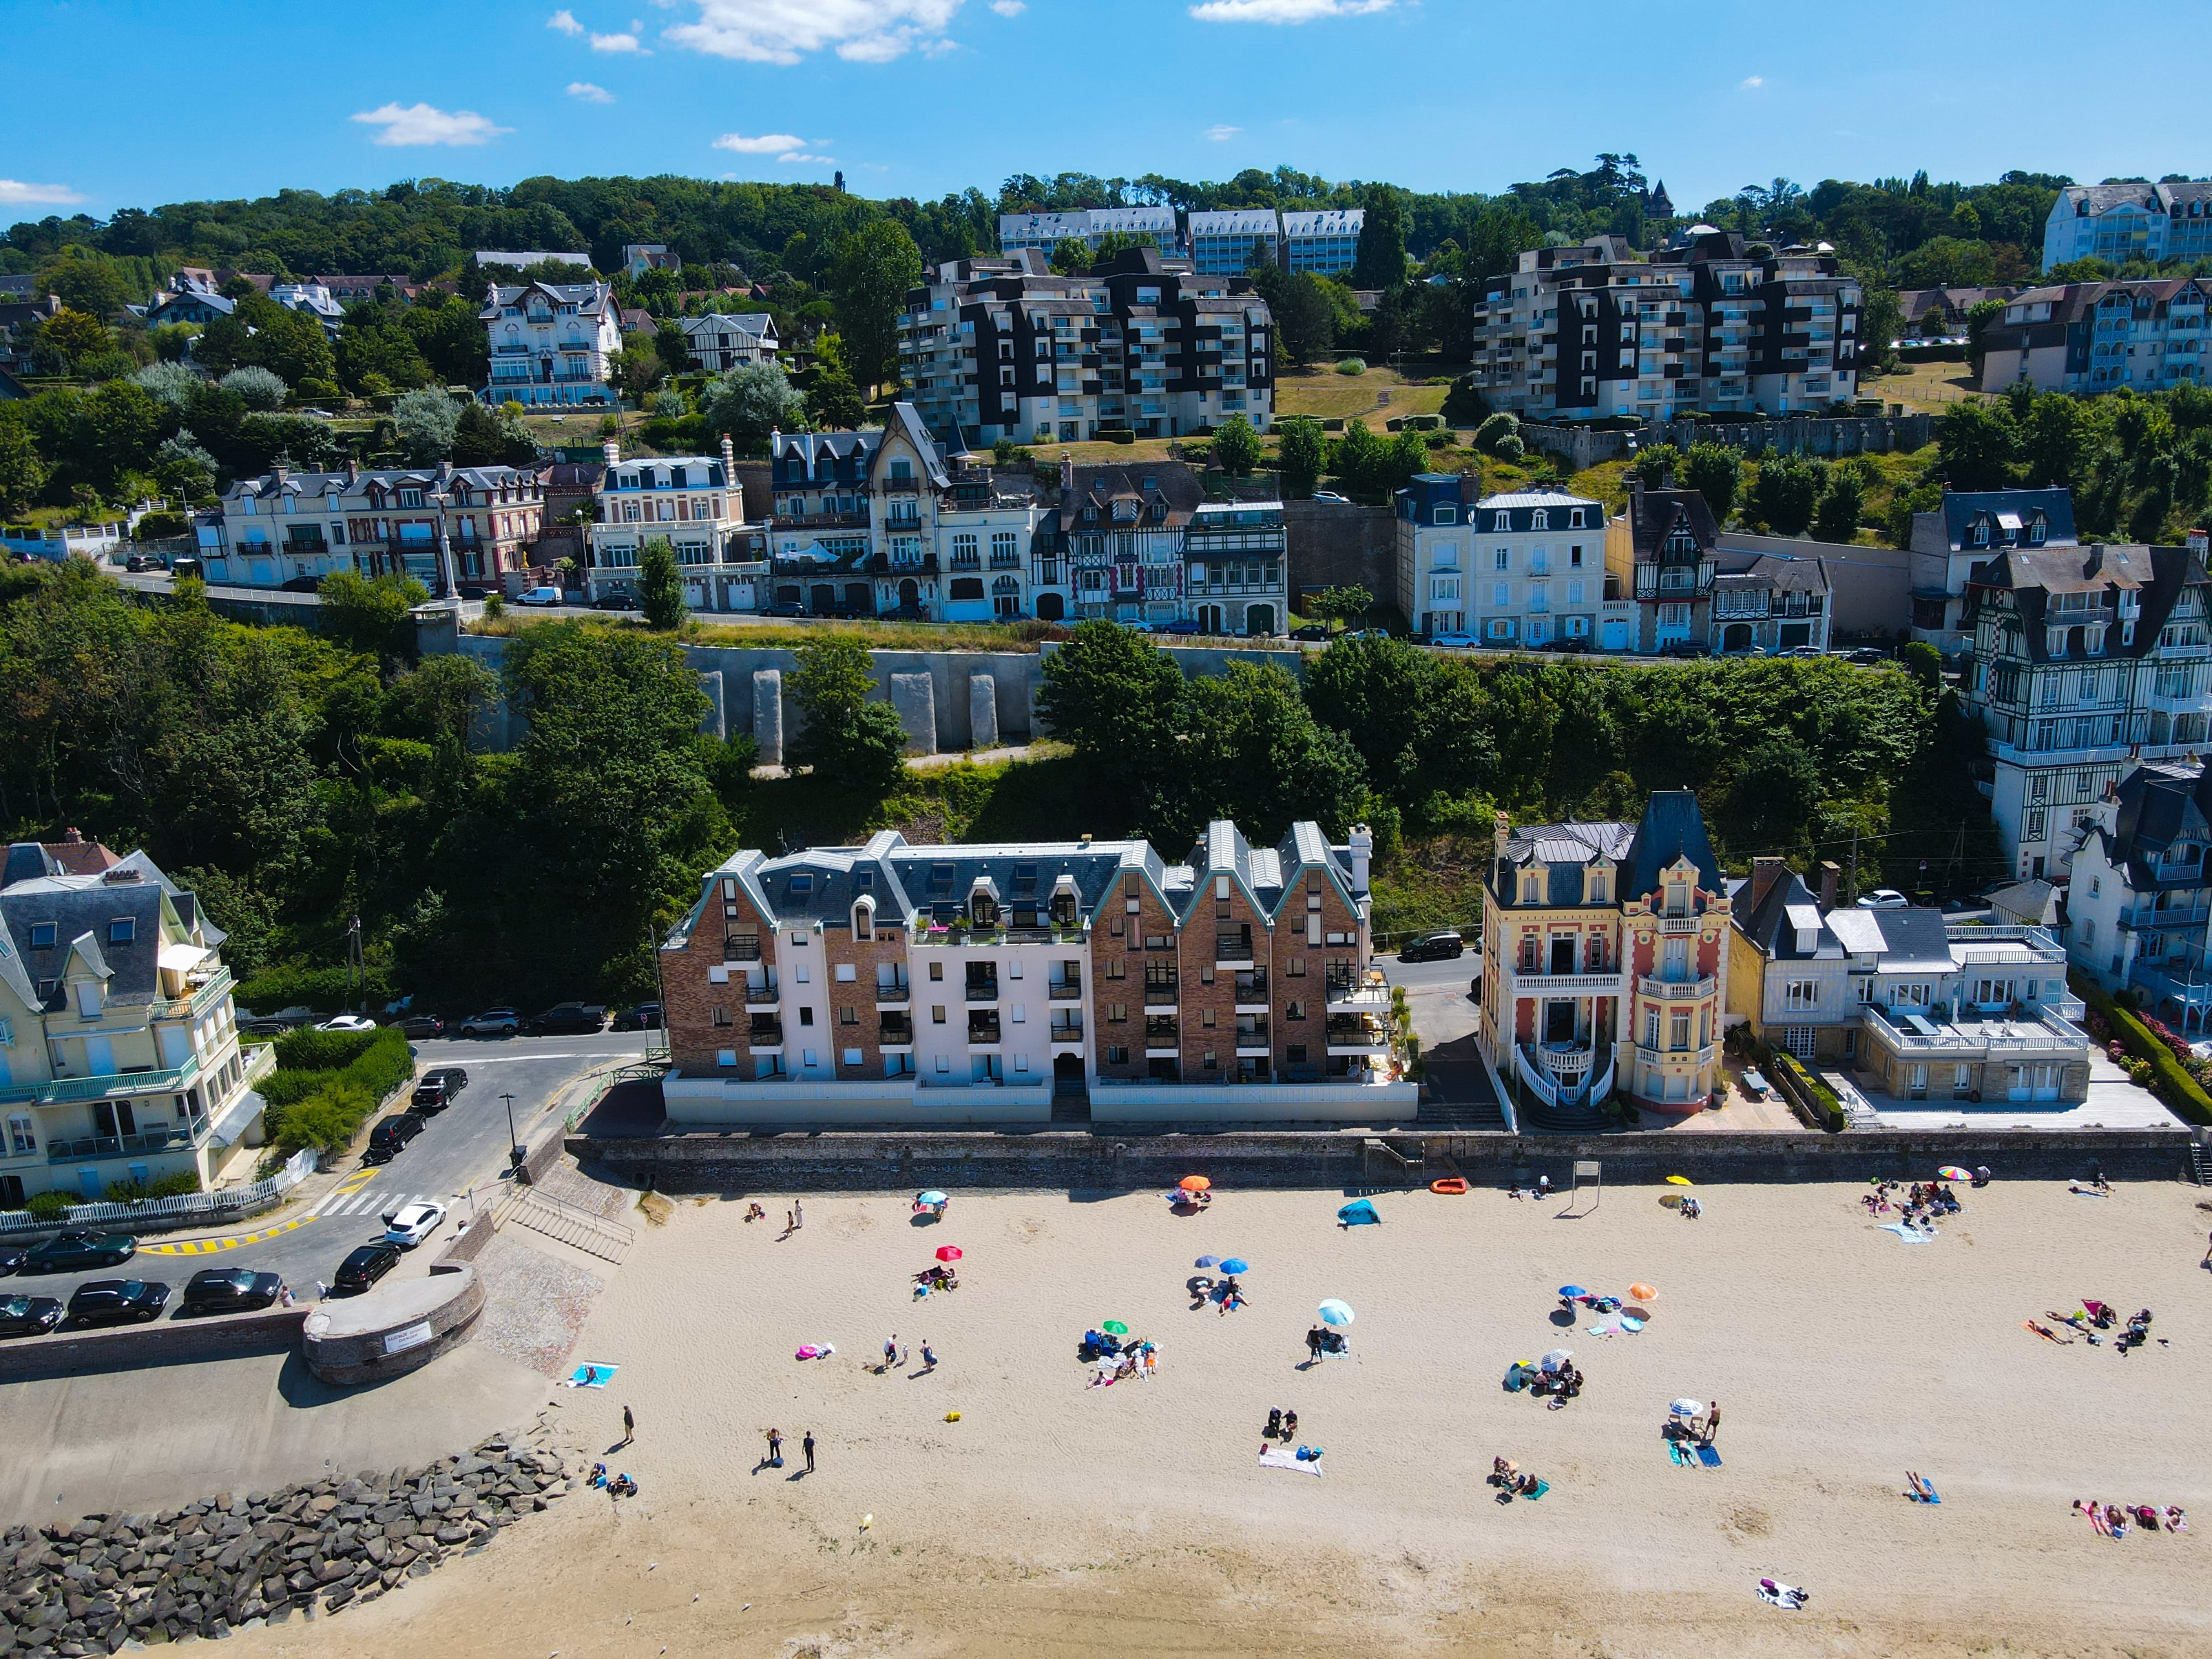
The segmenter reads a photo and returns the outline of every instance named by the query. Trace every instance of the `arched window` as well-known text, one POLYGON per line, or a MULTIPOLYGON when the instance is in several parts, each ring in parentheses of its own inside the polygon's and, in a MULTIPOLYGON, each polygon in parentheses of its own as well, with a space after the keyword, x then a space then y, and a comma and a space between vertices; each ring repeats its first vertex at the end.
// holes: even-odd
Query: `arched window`
POLYGON ((852 928, 854 939, 857 941, 872 941, 874 938, 874 902, 872 898, 863 896, 855 900, 852 908, 852 928))
POLYGON ((997 924, 1000 908, 997 902, 988 891, 980 887, 971 893, 969 903, 970 920, 976 927, 992 927, 997 924))

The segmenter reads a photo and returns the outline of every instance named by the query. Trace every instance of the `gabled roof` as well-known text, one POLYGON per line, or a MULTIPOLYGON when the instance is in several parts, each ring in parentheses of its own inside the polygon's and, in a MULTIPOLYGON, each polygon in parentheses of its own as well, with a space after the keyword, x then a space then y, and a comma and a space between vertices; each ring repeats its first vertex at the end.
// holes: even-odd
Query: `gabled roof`
MULTIPOLYGON (((2021 629, 2020 648, 2034 662, 2048 660, 2048 600, 2051 594, 2135 591, 2140 595, 2141 610, 2129 642, 2107 629, 2103 655, 2111 658, 2148 656, 2157 646, 2160 632, 2186 586, 2206 585, 2209 577, 2201 557, 2189 549, 2124 545, 2004 550, 1990 559, 1973 564, 1968 575, 1968 591, 2012 592, 2021 629)), ((2069 627, 2115 620, 2101 613, 2064 617, 2069 627)))
POLYGON ((1820 915, 1816 896, 1796 872, 1789 871, 1771 884, 1754 907, 1734 916, 1734 925, 1771 961, 1796 961, 1843 954, 1845 948, 1836 930, 1828 927, 1820 915), (1808 949, 1802 937, 1808 930, 1813 935, 1808 949))
POLYGON ((951 481, 945 464, 945 450, 937 441, 913 404, 902 400, 892 404, 890 422, 921 454, 931 483, 940 489, 951 481))
POLYGON ((1692 489, 1646 489, 1631 494, 1626 517, 1630 521, 1634 557, 1643 561, 1655 560, 1662 544, 1680 526, 1687 529, 1700 551, 1711 549, 1717 530, 1703 494, 1692 489))
POLYGON ((108 1001, 140 1002, 151 1000, 158 992, 156 965, 162 939, 161 910, 166 890, 159 881, 114 881, 112 871, 102 877, 52 877, 16 883, 0 891, 0 917, 29 981, 63 980, 73 956, 107 982, 108 1001), (53 943, 33 946, 32 929, 51 924, 54 930, 53 943), (120 918, 132 923, 129 940, 110 939, 111 925, 120 918))
POLYGON ((1710 895, 1725 895, 1727 889, 1692 790, 1656 790, 1650 797, 1629 853, 1629 873, 1620 892, 1624 899, 1644 899, 1661 885, 1661 872, 1680 859, 1686 859, 1698 871, 1698 887, 1710 895))
POLYGON ((1509 901, 1517 896, 1517 879, 1505 872, 1534 863, 1544 866, 1546 885, 1544 904, 1561 908, 1583 903, 1585 869, 1595 863, 1606 862, 1619 865, 1626 860, 1634 842, 1634 826, 1614 821, 1569 821, 1513 828, 1508 833, 1504 851, 1493 872, 1492 889, 1509 901))
POLYGON ((735 330, 763 339, 775 331, 771 313, 718 313, 678 319, 686 335, 696 336, 735 330))
POLYGON ((2141 892, 2163 885, 2201 885, 2204 881, 2202 860, 2186 876, 2163 877, 2152 860, 2179 842, 2212 848, 2212 775, 2203 767, 2177 763, 2151 763, 2136 766, 2118 785, 2114 828, 2106 851, 2111 863, 2124 868, 2130 885, 2141 892))
POLYGON ((557 283, 537 280, 520 286, 490 285, 480 314, 480 320, 495 320, 505 308, 520 305, 526 297, 534 292, 545 295, 556 305, 575 304, 580 315, 596 316, 606 315, 611 308, 619 316, 620 306, 613 298, 611 286, 604 283, 557 283))
POLYGON ((1150 523, 1149 508, 1157 501, 1166 506, 1165 519, 1156 521, 1172 527, 1187 525, 1203 499, 1202 487, 1188 467, 1181 463, 1162 462, 1151 465, 1086 465, 1073 468, 1073 489, 1062 486, 1058 509, 1058 526, 1063 532, 1109 526, 1117 521, 1150 523), (1081 527, 1081 514, 1085 506, 1097 512, 1097 525, 1081 527))
POLYGON ((1716 575, 1714 586, 1717 590, 1736 589, 1779 592, 1796 592, 1825 594, 1831 589, 1823 562, 1818 558, 1763 554, 1755 556, 1748 565, 1716 575))
POLYGON ((1978 520, 1989 520, 1993 546, 2022 539, 2038 514, 2045 523, 2045 544, 2075 544, 2077 541, 2070 490, 2062 488, 1943 493, 1941 507, 1948 545, 1954 550, 1973 550, 1966 535, 1978 520))

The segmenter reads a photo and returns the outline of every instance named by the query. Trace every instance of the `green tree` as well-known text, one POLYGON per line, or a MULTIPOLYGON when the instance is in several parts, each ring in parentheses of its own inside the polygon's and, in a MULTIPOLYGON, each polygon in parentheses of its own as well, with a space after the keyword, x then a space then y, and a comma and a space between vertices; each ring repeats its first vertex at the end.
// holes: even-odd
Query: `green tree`
POLYGON ((1942 684, 1942 655, 1935 646, 1924 641, 1915 641, 1908 642, 1899 649, 1899 659, 1905 672, 1930 694, 1940 691, 1942 684))
POLYGON ((1837 543, 1850 543, 1856 536, 1867 495, 1864 478, 1860 468, 1845 464, 1832 467, 1815 512, 1813 530, 1817 539, 1837 543))
POLYGON ((903 777, 906 737, 900 719, 887 702, 868 700, 876 681, 867 647, 855 638, 816 631, 797 648, 789 687, 799 724, 799 734, 787 747, 793 764, 806 767, 829 784, 873 801, 887 796, 903 777))
POLYGON ((1352 286, 1362 289, 1389 290, 1403 286, 1408 273, 1403 194, 1389 185, 1370 185, 1362 194, 1364 216, 1352 270, 1352 286))
POLYGON ((1392 639, 1365 636, 1336 641, 1309 663, 1304 695, 1316 720, 1346 738, 1360 754, 1370 785, 1400 806, 1419 806, 1434 794, 1455 796, 1492 786, 1498 757, 1486 725, 1487 713, 1474 676, 1421 648, 1392 639))
POLYGON ((434 301, 426 295, 400 313, 400 326, 409 334, 435 378, 447 385, 475 386, 483 383, 488 376, 488 336, 475 306, 457 294, 434 301))
POLYGON ((1309 597, 1304 603, 1305 614, 1328 625, 1340 625, 1364 621, 1375 607, 1376 596, 1365 587, 1355 585, 1334 586, 1309 597))
POLYGON ((2008 405, 1998 402, 1969 401, 1956 404, 1936 424, 1942 474, 1954 490, 1988 490, 2008 487, 2014 483, 2013 469, 2020 450, 2019 432, 2008 405))
POLYGON ((335 571, 325 576, 318 586, 320 624, 326 635, 358 652, 376 656, 387 666, 414 657, 414 629, 409 610, 430 598, 427 586, 411 576, 388 574, 367 579, 351 571, 335 571))
POLYGON ((71 374, 81 372, 85 364, 112 350, 114 336, 94 313, 66 307, 46 322, 38 337, 46 346, 58 353, 71 374))
POLYGON ((131 297, 112 261, 84 247, 70 247, 46 272, 40 284, 44 292, 58 297, 68 310, 86 314, 96 321, 104 319, 120 309, 131 297))
POLYGON ((1311 272, 1288 273, 1271 264, 1254 270, 1254 287, 1269 304, 1281 349, 1295 365, 1305 366, 1329 351, 1335 344, 1338 313, 1320 282, 1311 272))
POLYGON ((1666 488, 1674 477, 1681 464, 1681 452, 1674 445, 1662 442, 1644 447, 1638 453, 1630 469, 1650 488, 1666 488))
POLYGON ((899 380, 896 321, 909 290, 919 283, 923 272, 920 252, 906 227, 894 219, 876 221, 838 243, 830 286, 840 334, 856 382, 870 388, 899 380))
POLYGON ((1474 431, 1473 442, 1482 453, 1504 459, 1516 460, 1525 453, 1518 420, 1511 414, 1501 411, 1483 419, 1474 431))
POLYGON ((1276 428, 1279 447, 1278 461, 1285 493, 1295 500, 1311 496, 1327 463, 1328 447, 1319 421, 1307 416, 1290 416, 1279 421, 1276 428))
POLYGON ((680 568, 671 543, 665 538, 655 537, 647 542, 640 555, 638 598, 646 625, 665 633, 681 626, 688 613, 680 568))
POLYGON ((15 404, 0 404, 0 516, 15 518, 27 512, 43 488, 48 470, 15 404))
POLYGON ((222 377, 221 383, 224 390, 236 393, 248 410, 264 413, 283 410, 289 392, 283 378, 270 370, 253 365, 234 369, 222 377))
MULTIPOLYGON (((1054 737, 1073 745, 1080 770, 1103 799, 1117 802, 1123 811, 1137 815, 1176 763, 1172 749, 1184 680, 1174 660, 1140 635, 1102 618, 1079 623, 1066 643, 1043 660, 1038 711, 1054 737)), ((1133 815, 1121 820, 1124 826, 1138 822, 1133 815)))
POLYGON ((811 425, 819 429, 854 430, 866 422, 866 407, 857 386, 842 365, 833 363, 818 368, 813 386, 805 393, 805 408, 811 425))
POLYGON ((404 394, 394 404, 392 416, 396 434, 410 465, 428 465, 450 456, 459 422, 460 411, 451 396, 441 389, 425 388, 404 394))
POLYGON ((1816 758, 1795 736, 1782 732, 1753 747, 1736 768, 1727 797, 1727 824, 1729 844, 1745 852, 1769 853, 1794 849, 1806 839, 1807 828, 1821 798, 1821 773, 1816 758))
POLYGON ((727 433, 744 446, 756 450, 765 446, 771 430, 796 431, 805 428, 805 401, 793 386, 780 365, 771 362, 743 366, 726 373, 708 383, 701 393, 701 409, 711 430, 727 433))
POLYGON ((1214 430, 1211 452, 1212 460, 1234 477, 1249 477, 1261 460, 1263 452, 1261 441, 1247 420, 1242 416, 1232 416, 1214 430))
POLYGON ((1343 434, 1330 446, 1330 471, 1355 495, 1370 495, 1381 489, 1385 470, 1385 447, 1361 419, 1349 421, 1343 434))
POLYGON ((1049 268, 1056 274, 1071 276, 1086 274, 1091 268, 1091 258, 1086 240, 1079 238, 1061 238, 1055 242, 1049 257, 1049 268))
POLYGON ((1803 533, 1812 523, 1826 481, 1826 468, 1810 458, 1770 455, 1759 460, 1747 503, 1747 512, 1752 520, 1776 535, 1794 536, 1803 533))
POLYGON ((2094 465, 2100 436, 2086 401, 2066 393, 2031 394, 2025 420, 2017 423, 2020 434, 2019 455, 2027 482, 2034 486, 2073 488, 2087 481, 2094 465))
POLYGON ((678 319, 665 319, 659 322, 654 340, 654 352, 670 374, 685 374, 694 372, 697 367, 688 335, 678 319))
POLYGON ((1972 374, 1978 380, 1981 375, 1987 349, 1985 341, 1988 330, 2003 320, 2008 303, 2002 300, 1991 299, 1979 301, 1970 307, 1966 316, 1968 360, 1972 374))
POLYGON ((1208 819, 1233 816, 1251 839, 1273 841, 1297 819, 1313 818, 1340 832, 1361 797, 1362 767, 1358 755, 1344 735, 1316 722, 1291 677, 1279 668, 1233 661, 1224 673, 1186 683, 1171 785, 1152 814, 1153 833, 1170 844, 1186 844, 1200 835, 1208 819))
POLYGON ((1683 454, 1680 473, 1681 483, 1703 495, 1717 525, 1725 525, 1734 507, 1741 482, 1742 453, 1731 447, 1707 441, 1692 444, 1683 454))

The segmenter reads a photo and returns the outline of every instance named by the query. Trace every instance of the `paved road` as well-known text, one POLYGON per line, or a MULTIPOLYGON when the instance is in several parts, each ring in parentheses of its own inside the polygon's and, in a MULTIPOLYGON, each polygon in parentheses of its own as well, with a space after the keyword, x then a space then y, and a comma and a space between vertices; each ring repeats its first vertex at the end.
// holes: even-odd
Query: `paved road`
POLYGON ((428 1199, 459 1212, 398 1272, 427 1272, 427 1261, 468 1212, 467 1188, 496 1180, 507 1165, 509 1128, 504 1095, 512 1094, 515 1133, 526 1141, 543 1121, 563 1085, 588 1068, 642 1055, 653 1034, 605 1031, 591 1036, 426 1041, 416 1044, 418 1070, 457 1064, 470 1074, 467 1087, 386 1165, 361 1166, 357 1151, 346 1159, 346 1174, 322 1198, 240 1224, 237 1246, 214 1253, 167 1253, 166 1236, 149 1235, 137 1257, 119 1268, 0 1279, 0 1293, 51 1295, 64 1299, 86 1279, 120 1277, 159 1279, 172 1285, 173 1308, 191 1274, 209 1267, 236 1267, 279 1273, 302 1297, 312 1297, 317 1280, 328 1280, 350 1249, 382 1234, 381 1216, 410 1200, 428 1199))

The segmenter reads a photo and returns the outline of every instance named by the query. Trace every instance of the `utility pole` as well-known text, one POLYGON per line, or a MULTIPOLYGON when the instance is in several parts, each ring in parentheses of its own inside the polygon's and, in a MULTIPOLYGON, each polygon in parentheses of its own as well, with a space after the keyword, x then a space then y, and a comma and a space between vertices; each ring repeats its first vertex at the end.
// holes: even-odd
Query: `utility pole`
POLYGON ((516 1132, 513 1110, 514 1095, 510 1092, 500 1097, 506 1107, 510 1126, 510 1167, 519 1172, 526 1157, 525 1150, 519 1141, 519 1137, 516 1132))
POLYGON ((1858 851, 1859 833, 1856 826, 1853 831, 1850 872, 1846 889, 1846 904, 1855 904, 1858 896, 1857 887, 1859 855, 1858 851))

